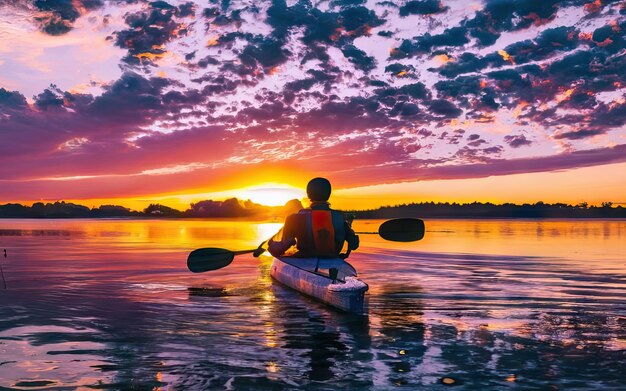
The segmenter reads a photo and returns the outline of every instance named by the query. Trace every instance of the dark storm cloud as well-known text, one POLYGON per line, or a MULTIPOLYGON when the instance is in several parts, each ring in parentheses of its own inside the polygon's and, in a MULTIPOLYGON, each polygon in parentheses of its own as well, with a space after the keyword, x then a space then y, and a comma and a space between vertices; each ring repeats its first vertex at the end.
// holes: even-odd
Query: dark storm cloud
POLYGON ((496 84, 500 91, 514 92, 514 91, 525 88, 530 88, 532 85, 531 80, 527 76, 520 74, 517 70, 511 69, 506 69, 504 70, 500 70, 487 73, 487 77, 491 78, 496 84))
POLYGON ((607 104, 602 104, 595 108, 597 115, 593 116, 590 122, 590 125, 597 128, 599 127, 604 128, 615 128, 623 126, 626 124, 626 94, 623 94, 620 101, 607 104))
POLYGON ((173 84, 170 80, 163 78, 146 78, 134 73, 129 72, 124 74, 110 86, 106 88, 104 93, 93 101, 89 108, 89 113, 101 117, 114 118, 135 117, 139 118, 146 116, 163 109, 162 94, 164 88, 173 84))
POLYGON ((477 147, 483 144, 484 144, 488 143, 483 139, 476 139, 478 140, 471 141, 467 143, 468 146, 473 147, 477 147))
POLYGON ((529 140, 523 134, 519 134, 517 135, 508 135, 504 137, 504 141, 511 147, 514 148, 518 148, 524 146, 530 146, 533 142, 529 140))
POLYGON ((457 60, 453 62, 449 62, 445 65, 439 68, 439 73, 443 76, 450 78, 466 73, 476 72, 488 66, 490 62, 488 58, 484 57, 480 58, 471 52, 462 53, 457 60))
POLYGON ((80 9, 84 9, 88 11, 102 7, 105 3, 100 0, 35 0, 32 5, 41 12, 34 16, 34 20, 39 24, 42 31, 50 35, 62 35, 73 29, 75 21, 81 16, 80 9))
MULTIPOLYGON (((571 51, 578 47, 579 43, 578 37, 579 31, 572 27, 560 27, 556 28, 544 30, 538 37, 532 40, 525 40, 509 45, 503 49, 508 55, 512 56, 514 63, 519 65, 533 61, 539 61, 553 56, 560 52, 566 52, 571 51)), ((449 62, 436 70, 443 76, 451 78, 467 73, 478 72, 490 67, 495 68, 501 67, 505 65, 511 65, 511 63, 504 59, 502 55, 496 52, 480 57, 470 52, 465 52, 454 61, 449 62)), ((524 70, 537 73, 541 70, 536 65, 524 68, 524 70)))
POLYGON ((64 102, 63 96, 63 92, 59 90, 56 86, 51 86, 50 88, 46 89, 40 94, 35 97, 35 105, 39 108, 45 110, 49 108, 59 108, 63 106, 64 102))
MULTIPOLYGON (((470 38, 474 38, 479 46, 490 46, 499 38, 502 32, 514 31, 527 28, 534 24, 537 25, 546 23, 554 18, 559 7, 560 1, 556 0, 537 1, 533 0, 487 0, 484 8, 476 13, 472 18, 461 21, 460 25, 446 29, 442 34, 432 35, 428 33, 410 40, 404 40, 400 46, 392 53, 392 58, 408 57, 421 53, 429 53, 436 48, 447 47, 457 47, 466 45, 470 38)), ((430 5, 429 10, 435 10, 439 3, 435 1, 410 2, 401 7, 401 15, 409 15, 407 7, 410 3, 413 7, 430 5)), ((545 44, 546 40, 562 38, 555 36, 551 37, 549 32, 545 37, 541 37, 539 45, 545 44)))
POLYGON ((416 104, 408 102, 399 102, 395 104, 392 110, 389 111, 388 114, 390 117, 394 117, 398 115, 402 117, 412 117, 417 115, 420 113, 420 109, 416 104))
POLYGON ((400 58, 411 57, 420 54, 425 54, 431 52, 433 48, 444 47, 459 47, 468 43, 467 30, 463 27, 453 27, 445 30, 443 33, 434 35, 427 33, 412 40, 405 39, 399 47, 393 49, 390 55, 391 58, 400 58))
POLYGON ((48 34, 53 35, 61 35, 70 31, 73 27, 73 23, 80 15, 79 11, 74 6, 73 2, 70 0, 36 0, 33 4, 41 11, 45 12, 44 14, 35 18, 41 25, 42 30, 48 34))
POLYGON ((481 78, 477 76, 462 76, 452 80, 442 80, 435 83, 435 89, 440 93, 446 96, 457 97, 465 95, 478 95, 480 92, 480 84, 481 78))
POLYGON ((463 111, 454 105, 454 104, 447 100, 441 99, 437 99, 429 102, 429 108, 432 113, 443 116, 447 118, 455 118, 459 116, 463 111))
POLYGON ((186 2, 188 3, 181 4, 178 8, 178 10, 179 16, 183 17, 187 17, 192 16, 195 14, 196 6, 193 2, 186 2))
POLYGON ((395 75, 406 73, 411 73, 415 71, 415 69, 412 65, 408 64, 409 65, 398 63, 392 63, 388 65, 387 65, 384 70, 387 73, 391 73, 395 75))
POLYGON ((202 15, 207 21, 207 30, 211 25, 220 26, 225 26, 233 23, 237 23, 241 22, 241 9, 237 10, 232 10, 229 14, 228 11, 230 6, 230 2, 222 2, 221 7, 211 7, 203 9, 202 15))
POLYGON ((538 37, 533 40, 529 40, 510 45, 505 48, 506 52, 514 57, 516 65, 532 61, 542 60, 551 56, 556 52, 563 52, 570 51, 576 48, 579 43, 578 36, 579 32, 575 27, 562 27, 544 30, 538 37))
POLYGON ((299 2, 288 8, 285 0, 274 0, 267 13, 267 22, 274 28, 274 34, 284 40, 290 28, 303 25, 306 29, 305 40, 308 44, 317 41, 331 42, 330 38, 339 26, 338 13, 328 13, 320 11, 313 7, 309 3, 299 2))
POLYGON ((578 140, 606 133, 604 130, 592 129, 586 129, 584 130, 570 131, 557 134, 553 138, 557 139, 578 140))
POLYGON ((392 106, 396 104, 396 102, 404 102, 410 100, 426 100, 430 98, 430 92, 423 83, 419 82, 410 84, 399 87, 387 87, 379 88, 374 91, 375 94, 373 98, 388 106, 392 106))
POLYGON ((450 8, 442 5, 441 1, 437 0, 414 0, 412 1, 407 1, 404 5, 400 6, 399 13, 400 11, 400 16, 407 16, 411 14, 424 15, 436 14, 445 12, 450 8))
MULTIPOLYGON (((165 53, 164 45, 176 37, 186 34, 186 29, 175 19, 182 11, 162 1, 150 3, 149 9, 130 14, 125 17, 125 21, 129 28, 125 30, 115 32, 115 44, 120 47, 128 50, 128 54, 123 60, 130 64, 137 65, 141 64, 152 65, 154 60, 164 55, 165 53)), ((187 15, 188 10, 184 7, 182 12, 187 15)))
POLYGON ((374 11, 363 6, 342 4, 340 10, 323 11, 315 7, 308 1, 300 1, 289 7, 284 0, 274 0, 267 13, 267 21, 273 28, 273 35, 281 42, 285 41, 290 29, 297 27, 304 27, 303 43, 308 46, 310 50, 319 49, 318 43, 335 46, 339 48, 351 44, 354 39, 364 35, 370 35, 369 30, 382 24, 384 20, 378 17, 374 11))
POLYGON ((479 46, 490 46, 499 38, 502 32, 513 31, 527 28, 534 24, 537 25, 546 23, 554 18, 558 9, 559 0, 547 0, 543 1, 529 0, 487 0, 483 9, 477 12, 475 16, 462 22, 461 26, 467 28, 470 36, 476 39, 479 46))
POLYGON ((3 109, 7 110, 12 109, 19 109, 25 107, 27 104, 25 97, 17 91, 9 91, 4 88, 0 88, 0 113, 3 109))
POLYGON ((358 68, 364 70, 362 71, 368 72, 374 68, 375 68, 375 60, 372 56, 367 56, 365 52, 350 44, 343 47, 342 52, 346 58, 358 68))
POLYGON ((261 38, 251 42, 245 47, 240 56, 240 59, 243 64, 249 66, 253 66, 257 63, 265 68, 269 68, 277 66, 285 62, 291 53, 287 50, 283 48, 282 42, 269 38, 261 38))
POLYGON ((303 79, 286 83, 284 90, 287 92, 295 93, 304 90, 309 90, 312 86, 316 84, 316 80, 313 78, 306 78, 308 79, 303 79))
POLYGON ((368 34, 367 29, 381 25, 385 21, 378 17, 374 11, 362 6, 343 8, 339 13, 342 25, 348 33, 355 33, 358 35, 368 34))
POLYGON ((348 7, 358 5, 363 5, 368 1, 364 0, 334 0, 330 3, 332 7, 348 7))

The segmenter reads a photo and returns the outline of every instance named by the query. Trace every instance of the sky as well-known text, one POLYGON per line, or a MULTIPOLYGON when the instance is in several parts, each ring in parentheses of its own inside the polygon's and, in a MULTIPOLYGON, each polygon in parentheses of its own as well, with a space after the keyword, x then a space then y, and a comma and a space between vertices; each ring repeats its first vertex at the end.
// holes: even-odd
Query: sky
POLYGON ((382 1, 378 0, 286 1, 216 1, 66 0, 0 1, 0 202, 75 201, 90 206, 113 203, 139 209, 154 201, 182 209, 191 202, 235 196, 271 205, 305 195, 302 189, 311 177, 325 176, 334 184, 333 207, 362 208, 416 201, 551 202, 626 203, 626 2, 603 0, 382 1))

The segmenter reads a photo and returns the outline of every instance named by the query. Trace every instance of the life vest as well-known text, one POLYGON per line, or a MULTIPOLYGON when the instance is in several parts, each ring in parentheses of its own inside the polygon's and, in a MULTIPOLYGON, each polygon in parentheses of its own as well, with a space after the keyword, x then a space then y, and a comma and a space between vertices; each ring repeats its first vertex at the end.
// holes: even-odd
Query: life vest
POLYGON ((344 241, 345 234, 343 230, 343 226, 344 218, 342 213, 333 210, 317 209, 303 209, 297 214, 303 217, 305 221, 302 227, 307 229, 302 233, 303 237, 298 237, 298 249, 305 252, 311 252, 316 255, 326 255, 330 256, 338 254, 344 241))
POLYGON ((336 251, 335 238, 335 229, 333 223, 332 211, 328 210, 311 210, 311 220, 310 232, 312 233, 314 245, 317 252, 327 254, 331 254, 336 251))

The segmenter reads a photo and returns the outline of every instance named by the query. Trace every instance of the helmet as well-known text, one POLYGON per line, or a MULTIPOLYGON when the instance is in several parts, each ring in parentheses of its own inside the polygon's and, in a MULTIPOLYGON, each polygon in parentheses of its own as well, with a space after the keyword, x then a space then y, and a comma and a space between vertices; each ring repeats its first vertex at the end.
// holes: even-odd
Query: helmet
POLYGON ((308 184, 306 189, 308 198, 312 201, 326 201, 329 199, 331 192, 331 185, 329 181, 324 178, 318 177, 311 180, 308 184))

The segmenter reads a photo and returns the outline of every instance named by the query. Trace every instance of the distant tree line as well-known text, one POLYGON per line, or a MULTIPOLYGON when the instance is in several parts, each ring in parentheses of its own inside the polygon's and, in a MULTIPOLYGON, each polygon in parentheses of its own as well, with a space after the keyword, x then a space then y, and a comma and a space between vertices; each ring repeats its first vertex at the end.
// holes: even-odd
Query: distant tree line
MULTIPOLYGON (((51 203, 36 202, 31 207, 15 203, 0 205, 0 218, 102 218, 125 217, 210 218, 272 218, 283 217, 302 208, 300 201, 295 199, 288 202, 283 206, 271 207, 232 198, 222 201, 206 200, 190 204, 189 208, 183 211, 159 204, 151 204, 141 211, 135 211, 125 207, 116 205, 104 205, 92 208, 62 201, 51 203)), ((441 218, 626 218, 626 208, 606 202, 599 206, 591 206, 586 203, 571 205, 562 203, 548 204, 541 202, 520 205, 508 203, 503 204, 481 203, 477 202, 461 204, 457 203, 445 203, 423 202, 381 207, 376 209, 346 211, 361 219, 384 219, 402 217, 441 218)))
POLYGON ((223 201, 206 200, 191 204, 189 209, 183 211, 159 204, 151 204, 141 211, 135 211, 125 207, 116 205, 104 205, 92 208, 72 203, 61 201, 50 203, 36 202, 31 207, 15 203, 0 205, 0 218, 102 218, 125 217, 166 217, 170 218, 219 217, 227 217, 232 218, 237 217, 266 218, 281 217, 297 211, 303 207, 299 200, 291 200, 283 206, 273 207, 261 205, 250 201, 242 201, 234 198, 223 201))
POLYGON ((606 202, 599 206, 591 206, 585 202, 575 205, 560 203, 548 204, 541 201, 533 204, 526 203, 521 205, 509 203, 502 204, 484 203, 477 202, 460 204, 461 203, 436 203, 432 202, 414 203, 391 206, 386 206, 375 209, 350 211, 356 218, 365 219, 383 219, 403 217, 440 218, 626 218, 626 208, 619 206, 615 206, 610 202, 606 202))

